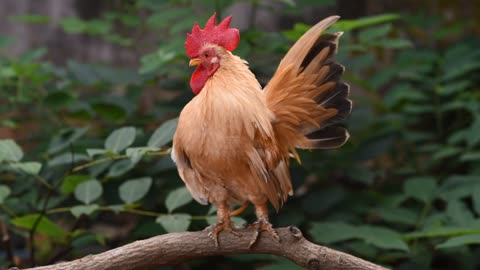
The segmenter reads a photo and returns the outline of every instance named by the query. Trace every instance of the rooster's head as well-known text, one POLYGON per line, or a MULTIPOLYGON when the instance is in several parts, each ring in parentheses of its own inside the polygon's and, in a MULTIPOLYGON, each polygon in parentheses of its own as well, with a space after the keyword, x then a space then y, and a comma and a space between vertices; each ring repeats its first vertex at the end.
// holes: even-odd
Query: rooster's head
POLYGON ((207 22, 203 30, 200 27, 196 21, 192 29, 192 33, 188 33, 185 45, 186 52, 190 58, 190 66, 198 66, 191 78, 190 85, 194 93, 197 94, 201 91, 207 81, 217 70, 220 66, 222 57, 229 51, 234 51, 240 41, 239 29, 231 28, 229 26, 232 17, 230 16, 224 19, 219 25, 215 25, 216 17, 216 13, 214 13, 207 22))

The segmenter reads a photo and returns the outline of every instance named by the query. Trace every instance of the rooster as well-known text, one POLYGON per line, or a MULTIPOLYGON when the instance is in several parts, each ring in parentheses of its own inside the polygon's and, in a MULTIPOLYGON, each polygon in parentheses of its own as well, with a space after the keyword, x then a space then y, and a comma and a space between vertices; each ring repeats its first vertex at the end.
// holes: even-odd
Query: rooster
POLYGON ((352 103, 348 98, 349 86, 339 80, 344 70, 343 66, 335 62, 334 58, 341 33, 325 34, 321 33, 338 20, 338 16, 328 17, 314 26, 299 39, 283 58, 271 80, 263 89, 244 60, 232 54, 240 40, 239 30, 229 26, 232 17, 227 17, 217 25, 215 13, 202 29, 195 23, 185 42, 186 51, 190 59, 190 66, 197 66, 189 82, 195 96, 182 110, 173 140, 172 157, 177 166, 179 174, 194 199, 204 205, 211 203, 217 207, 217 223, 210 228, 210 236, 218 246, 218 234, 224 230, 237 235, 230 217, 244 210, 250 203, 254 205, 257 221, 247 226, 255 232, 249 246, 254 244, 260 232, 265 231, 279 241, 278 236, 269 221, 268 212, 268 201, 278 211, 289 195, 294 195, 289 172, 290 157, 300 160, 296 149, 326 149, 339 147, 347 141, 349 134, 344 128, 336 124, 350 114, 352 103), (239 209, 231 211, 236 205, 242 205, 239 209))

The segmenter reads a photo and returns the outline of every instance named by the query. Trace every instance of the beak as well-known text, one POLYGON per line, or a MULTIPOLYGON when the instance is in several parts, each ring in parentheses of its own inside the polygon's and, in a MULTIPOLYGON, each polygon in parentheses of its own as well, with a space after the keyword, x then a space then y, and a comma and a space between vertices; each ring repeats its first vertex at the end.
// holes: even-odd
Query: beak
POLYGON ((199 58, 194 58, 189 61, 189 65, 190 67, 192 66, 196 66, 200 64, 201 63, 201 59, 199 58))

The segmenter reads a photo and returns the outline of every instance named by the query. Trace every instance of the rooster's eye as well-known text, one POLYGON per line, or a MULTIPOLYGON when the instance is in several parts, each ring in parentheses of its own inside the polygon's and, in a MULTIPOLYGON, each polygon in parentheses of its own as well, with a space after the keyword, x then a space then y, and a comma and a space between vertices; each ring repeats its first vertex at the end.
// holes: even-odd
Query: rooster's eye
POLYGON ((209 53, 204 53, 204 55, 207 59, 209 57, 209 53))

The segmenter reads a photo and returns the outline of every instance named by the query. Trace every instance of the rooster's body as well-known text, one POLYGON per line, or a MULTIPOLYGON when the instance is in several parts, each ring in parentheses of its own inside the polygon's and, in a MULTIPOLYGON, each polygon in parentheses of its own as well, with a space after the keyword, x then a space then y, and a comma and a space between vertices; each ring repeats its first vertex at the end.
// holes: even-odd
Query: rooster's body
MULTIPOLYGON (((190 38, 196 33, 202 41, 192 45, 195 49, 188 51, 189 41, 187 37, 187 51, 192 58, 191 63, 200 65, 192 78, 191 85, 197 96, 182 110, 174 138, 172 156, 177 165, 179 173, 195 200, 202 204, 212 203, 217 206, 218 222, 211 235, 214 239, 221 230, 232 230, 230 219, 230 207, 251 202, 255 207, 258 220, 253 226, 257 232, 265 230, 276 236, 268 221, 267 206, 269 202, 278 210, 288 196, 293 194, 289 171, 289 161, 292 156, 298 158, 295 148, 312 149, 339 147, 348 139, 348 133, 341 127, 333 125, 350 113, 352 103, 348 99, 348 85, 338 81, 344 68, 333 61, 340 33, 320 35, 322 31, 335 22, 339 17, 329 17, 312 28, 292 47, 280 64, 273 78, 263 90, 245 62, 230 52, 237 44, 218 42, 220 31, 232 31, 228 28, 229 17, 216 28, 214 15, 201 33, 194 29, 190 38), (207 31, 218 31, 212 40, 203 41, 207 31)), ((229 32, 228 39, 235 33, 229 32)))

